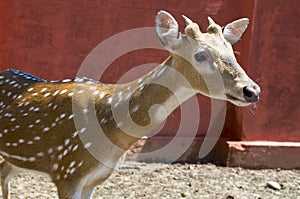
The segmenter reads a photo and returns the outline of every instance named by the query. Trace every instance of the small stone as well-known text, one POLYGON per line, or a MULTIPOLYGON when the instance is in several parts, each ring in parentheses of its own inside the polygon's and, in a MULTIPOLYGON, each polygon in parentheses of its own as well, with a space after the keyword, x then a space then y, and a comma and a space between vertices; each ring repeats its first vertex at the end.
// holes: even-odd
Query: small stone
POLYGON ((278 183, 274 181, 268 181, 267 183, 267 187, 268 187, 275 190, 280 190, 281 189, 281 185, 278 183))
POLYGON ((187 197, 191 195, 187 192, 182 192, 180 193, 181 197, 187 197))
POLYGON ((228 199, 234 199, 234 196, 230 195, 229 195, 225 198, 228 199))

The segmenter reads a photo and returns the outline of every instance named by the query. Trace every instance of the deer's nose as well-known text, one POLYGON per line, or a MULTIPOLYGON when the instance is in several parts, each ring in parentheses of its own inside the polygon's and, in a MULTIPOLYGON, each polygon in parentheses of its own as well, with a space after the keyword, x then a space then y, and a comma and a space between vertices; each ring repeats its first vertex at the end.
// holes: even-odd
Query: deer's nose
POLYGON ((243 89, 243 91, 244 97, 247 102, 252 102, 250 103, 258 101, 260 92, 260 88, 258 86, 254 85, 250 86, 245 86, 243 89))

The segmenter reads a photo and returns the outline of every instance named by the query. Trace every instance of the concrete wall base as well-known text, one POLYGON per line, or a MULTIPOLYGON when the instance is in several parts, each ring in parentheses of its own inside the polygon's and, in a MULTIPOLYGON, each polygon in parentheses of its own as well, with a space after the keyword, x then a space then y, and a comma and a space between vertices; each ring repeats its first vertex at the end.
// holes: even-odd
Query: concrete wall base
POLYGON ((198 154, 201 146, 202 146, 204 139, 203 137, 197 137, 192 140, 189 146, 178 158, 174 159, 174 153, 181 150, 189 140, 191 138, 183 137, 151 137, 146 139, 141 139, 132 149, 127 158, 129 160, 152 163, 150 162, 171 163, 214 163, 214 164, 232 167, 240 167, 252 169, 274 168, 289 169, 300 169, 300 142, 274 142, 252 141, 229 141, 225 139, 219 139, 218 141, 211 151, 203 158, 199 158, 198 154), (173 148, 168 148, 171 150, 164 151, 162 147, 169 147, 170 142, 173 142, 173 148))
POLYGON ((232 167, 239 167, 255 169, 268 168, 296 169, 300 169, 300 142, 274 142, 252 141, 243 141, 235 142, 229 141, 227 143, 229 148, 228 153, 227 161, 226 165, 232 167))
MULTIPOLYGON (((218 165, 225 165, 227 159, 228 147, 225 139, 218 139, 216 144, 204 158, 199 158, 199 151, 205 138, 201 137, 197 137, 193 138, 185 137, 170 137, 166 136, 160 137, 155 136, 144 140, 143 146, 140 146, 142 142, 138 142, 137 147, 132 148, 140 148, 140 150, 133 149, 133 151, 138 152, 134 155, 131 154, 129 159, 138 161, 152 163, 150 162, 171 163, 205 163, 212 162, 218 165)), ((212 138, 206 141, 207 142, 214 143, 212 138)))

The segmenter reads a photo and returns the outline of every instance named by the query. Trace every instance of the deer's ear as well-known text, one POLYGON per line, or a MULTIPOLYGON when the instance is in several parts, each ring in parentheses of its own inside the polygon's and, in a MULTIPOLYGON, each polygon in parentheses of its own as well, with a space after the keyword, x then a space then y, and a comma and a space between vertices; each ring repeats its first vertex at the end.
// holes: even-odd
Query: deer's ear
POLYGON ((237 20, 230 23, 226 25, 223 31, 223 34, 226 40, 233 45, 238 41, 246 29, 249 23, 249 19, 245 18, 243 18, 238 20, 237 20))
POLYGON ((176 20, 174 19, 172 15, 165 11, 161 11, 157 14, 156 19, 156 31, 162 43, 165 48, 172 51, 176 49, 180 44, 181 40, 181 36, 179 30, 178 24, 176 20))

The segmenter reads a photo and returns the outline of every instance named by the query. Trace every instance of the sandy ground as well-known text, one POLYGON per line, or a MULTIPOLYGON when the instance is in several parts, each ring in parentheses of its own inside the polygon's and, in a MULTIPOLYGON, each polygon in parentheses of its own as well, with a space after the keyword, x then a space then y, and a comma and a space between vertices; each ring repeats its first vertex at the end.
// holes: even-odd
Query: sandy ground
MULTIPOLYGON (((98 186, 92 198, 107 199, 120 199, 125 198, 136 199, 145 198, 149 199, 156 198, 187 198, 200 199, 204 198, 211 199, 215 198, 234 199, 270 199, 283 198, 300 199, 300 170, 250 170, 239 168, 235 168, 217 167, 213 165, 199 165, 189 164, 183 165, 177 164, 173 165, 155 164, 150 164, 131 162, 126 162, 119 171, 114 173, 103 185, 98 186), (275 190, 267 186, 267 181, 274 181, 280 184, 280 190, 275 190)), ((55 186, 46 177, 35 174, 24 173, 17 176, 12 180, 11 185, 12 199, 52 199, 57 198, 55 186)))

